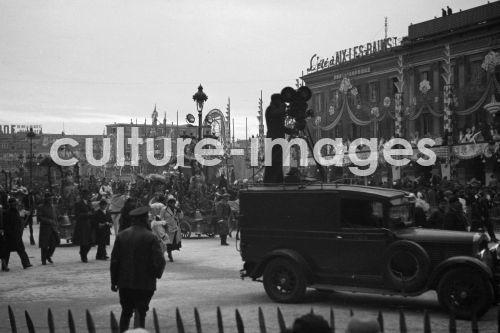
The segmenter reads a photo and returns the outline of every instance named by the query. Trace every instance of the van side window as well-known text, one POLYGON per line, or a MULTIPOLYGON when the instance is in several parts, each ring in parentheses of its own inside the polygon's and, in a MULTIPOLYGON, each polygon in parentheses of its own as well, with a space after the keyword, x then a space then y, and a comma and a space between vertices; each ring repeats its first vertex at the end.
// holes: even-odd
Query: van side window
POLYGON ((383 205, 381 202, 366 200, 343 198, 341 201, 341 227, 346 228, 377 228, 382 226, 383 222, 383 205))

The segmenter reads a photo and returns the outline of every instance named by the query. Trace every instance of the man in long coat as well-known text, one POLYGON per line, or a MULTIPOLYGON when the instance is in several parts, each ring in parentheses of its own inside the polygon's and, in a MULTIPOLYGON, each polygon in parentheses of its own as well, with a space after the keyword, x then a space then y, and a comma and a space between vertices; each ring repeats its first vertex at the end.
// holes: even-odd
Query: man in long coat
POLYGON ((165 267, 165 260, 160 245, 159 241, 151 231, 149 227, 148 218, 149 207, 145 206, 133 210, 130 214, 134 217, 132 226, 120 232, 116 237, 111 255, 110 273, 111 277, 111 290, 114 292, 119 291, 120 302, 122 309, 120 320, 120 333, 128 330, 131 317, 136 309, 139 316, 139 326, 144 328, 146 314, 149 308, 149 304, 156 288, 156 279, 161 278, 165 267))
POLYGON ((117 189, 117 193, 111 195, 110 202, 109 210, 111 217, 114 231, 114 235, 117 235, 119 231, 119 224, 121 211, 124 206, 125 202, 127 199, 123 186, 119 186, 117 189))
POLYGON ((228 201, 230 194, 224 193, 221 198, 221 199, 216 205, 216 213, 218 232, 220 236, 221 244, 223 246, 229 245, 227 242, 227 236, 229 233, 229 225, 231 213, 231 209, 228 203, 228 201))
POLYGON ((41 250, 41 257, 42 265, 46 265, 46 262, 53 263, 52 258, 56 247, 60 242, 57 226, 57 214, 55 208, 52 204, 52 196, 50 193, 46 193, 44 197, 43 204, 38 207, 37 212, 37 218, 40 224, 39 237, 39 247, 41 250))
POLYGON ((106 210, 107 206, 107 202, 104 198, 99 203, 99 209, 95 213, 92 221, 95 232, 96 241, 97 247, 96 260, 105 260, 109 259, 106 250, 106 246, 110 244, 110 229, 112 226, 112 221, 110 216, 106 210))
POLYGON ((90 249, 95 242, 95 237, 94 230, 92 227, 90 219, 91 219, 93 212, 92 206, 86 197, 87 193, 82 193, 81 195, 77 195, 76 200, 74 207, 74 213, 76 221, 74 229, 73 239, 73 243, 80 246, 80 255, 81 261, 85 263, 88 262, 87 256, 90 249))
POLYGON ((22 265, 25 269, 32 266, 27 255, 22 238, 24 226, 23 221, 20 216, 17 207, 17 202, 16 198, 10 198, 8 201, 8 207, 3 213, 3 228, 5 240, 4 253, 2 256, 3 259, 2 264, 2 270, 8 271, 8 265, 10 257, 10 252, 17 252, 21 260, 22 265))

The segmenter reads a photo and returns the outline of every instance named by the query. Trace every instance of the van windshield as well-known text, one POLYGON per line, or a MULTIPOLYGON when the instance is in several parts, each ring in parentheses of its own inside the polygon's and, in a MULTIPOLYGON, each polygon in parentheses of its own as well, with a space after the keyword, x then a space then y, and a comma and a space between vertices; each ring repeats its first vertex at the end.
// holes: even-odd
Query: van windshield
POLYGON ((390 222, 393 227, 406 227, 413 226, 414 222, 413 217, 412 205, 408 204, 404 204, 402 205, 398 205, 390 207, 389 212, 389 218, 390 222))

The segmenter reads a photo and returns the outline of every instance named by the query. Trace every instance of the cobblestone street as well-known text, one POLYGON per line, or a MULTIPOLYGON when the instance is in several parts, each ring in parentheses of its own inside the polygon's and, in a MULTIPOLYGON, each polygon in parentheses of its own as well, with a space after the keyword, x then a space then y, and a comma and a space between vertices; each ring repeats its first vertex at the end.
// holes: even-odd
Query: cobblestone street
MULTIPOLYGON (((220 305, 226 331, 231 332, 236 331, 235 309, 239 309, 247 332, 258 332, 258 306, 262 307, 269 332, 278 332, 277 307, 267 296, 261 283, 240 279, 241 259, 236 247, 234 238, 229 239, 230 247, 220 247, 218 239, 184 239, 182 251, 174 253, 175 263, 167 262, 166 269, 151 303, 151 308, 156 308, 163 328, 168 332, 175 332, 175 309, 179 308, 188 332, 194 332, 193 308, 198 307, 204 331, 211 332, 216 331, 216 308, 220 305)), ((67 325, 67 310, 71 309, 79 332, 85 330, 85 309, 89 310, 95 320, 99 332, 109 332, 109 314, 112 310, 118 317, 120 312, 117 294, 110 291, 109 262, 94 260, 95 248, 91 249, 89 264, 79 262, 78 247, 64 246, 56 249, 53 265, 42 266, 38 247, 26 245, 33 267, 23 271, 17 254, 12 253, 9 273, 0 272, 0 332, 10 332, 7 305, 11 305, 16 315, 19 332, 25 332, 24 309, 30 313, 38 332, 47 332, 47 308, 51 308, 56 321, 56 330, 62 333, 67 325)), ((402 307, 407 315, 407 324, 411 331, 421 331, 423 327, 422 313, 424 308, 430 311, 433 331, 447 331, 447 316, 439 307, 434 292, 415 298, 408 298, 346 293, 325 293, 309 290, 304 303, 295 305, 280 305, 287 324, 291 325, 295 317, 309 312, 311 308, 328 319, 331 306, 334 310, 337 329, 342 333, 348 321, 350 308, 356 315, 376 317, 379 309, 384 313, 386 332, 399 332, 398 308, 402 307)), ((485 315, 480 323, 481 332, 495 332, 497 306, 485 315)), ((460 321, 458 325, 460 332, 470 331, 470 322, 460 321)), ((147 327, 152 328, 152 316, 150 311, 147 318, 147 327)), ((30 244, 25 230, 24 239, 26 244, 30 244)), ((38 226, 34 228, 37 237, 38 226)))

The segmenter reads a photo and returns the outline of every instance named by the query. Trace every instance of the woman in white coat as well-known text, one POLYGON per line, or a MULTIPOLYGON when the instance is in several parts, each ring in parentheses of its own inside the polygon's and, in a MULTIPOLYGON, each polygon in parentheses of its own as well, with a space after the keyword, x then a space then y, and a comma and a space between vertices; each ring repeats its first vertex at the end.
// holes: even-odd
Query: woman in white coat
POLYGON ((180 220, 182 219, 183 215, 182 211, 176 207, 176 200, 173 196, 169 196, 166 207, 162 209, 160 216, 166 223, 165 227, 169 238, 167 245, 167 250, 169 261, 173 262, 172 251, 175 250, 179 250, 181 247, 181 239, 180 220))

